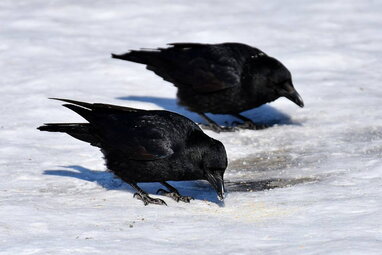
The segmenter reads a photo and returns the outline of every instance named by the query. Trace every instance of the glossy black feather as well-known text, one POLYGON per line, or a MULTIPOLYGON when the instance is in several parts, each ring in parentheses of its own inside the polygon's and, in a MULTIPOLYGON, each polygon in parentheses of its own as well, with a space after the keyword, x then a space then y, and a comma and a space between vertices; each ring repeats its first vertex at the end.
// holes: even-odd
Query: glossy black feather
POLYGON ((291 75, 288 69, 277 60, 267 55, 259 49, 244 44, 236 43, 210 44, 184 43, 173 43, 169 47, 150 50, 131 51, 121 55, 112 54, 113 58, 131 61, 147 65, 147 69, 151 70, 164 79, 174 84, 178 89, 178 102, 192 111, 199 113, 236 114, 275 100, 282 96, 287 97, 300 106, 303 106, 303 102, 293 87, 291 75))
POLYGON ((192 121, 178 114, 165 111, 148 111, 125 107, 103 104, 92 104, 66 99, 57 99, 71 104, 64 104, 64 106, 74 111, 86 119, 90 123, 66 123, 46 124, 38 128, 40 131, 64 132, 78 139, 89 143, 100 148, 104 155, 107 167, 118 176, 128 183, 147 182, 157 182, 207 179, 209 174, 214 173, 222 177, 227 165, 227 160, 224 147, 220 142, 209 137, 192 121))

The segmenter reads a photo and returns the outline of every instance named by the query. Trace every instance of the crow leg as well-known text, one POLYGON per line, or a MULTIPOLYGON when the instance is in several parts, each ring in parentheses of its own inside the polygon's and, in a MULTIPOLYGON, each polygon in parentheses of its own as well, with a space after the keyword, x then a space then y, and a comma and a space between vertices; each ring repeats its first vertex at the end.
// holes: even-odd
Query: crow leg
POLYGON ((213 131, 218 133, 223 132, 232 132, 236 130, 234 127, 223 127, 219 125, 203 113, 198 113, 204 120, 208 122, 208 125, 202 125, 203 128, 210 129, 213 131))
POLYGON ((188 196, 183 196, 179 194, 178 190, 169 184, 165 182, 160 182, 162 185, 166 187, 169 191, 167 191, 163 189, 159 189, 157 192, 157 194, 161 193, 160 194, 171 198, 178 202, 181 201, 187 203, 188 203, 195 198, 188 196))
POLYGON ((167 205, 164 201, 158 198, 152 198, 144 191, 135 183, 129 183, 129 185, 133 187, 133 188, 138 192, 134 194, 134 198, 135 197, 143 202, 145 206, 149 204, 156 204, 163 205, 167 205))
POLYGON ((246 117, 239 114, 230 114, 233 116, 243 121, 244 121, 244 123, 237 126, 238 128, 247 129, 253 129, 257 130, 266 128, 267 127, 266 125, 262 125, 254 123, 252 120, 246 117))

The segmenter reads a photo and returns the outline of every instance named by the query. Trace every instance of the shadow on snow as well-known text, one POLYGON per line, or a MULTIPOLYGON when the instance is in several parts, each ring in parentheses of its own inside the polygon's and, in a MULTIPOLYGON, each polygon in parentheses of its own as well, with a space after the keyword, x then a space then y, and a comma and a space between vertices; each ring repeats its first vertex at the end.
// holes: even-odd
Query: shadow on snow
MULTIPOLYGON (((135 190, 126 183, 117 177, 112 172, 106 171, 97 171, 75 165, 63 166, 66 170, 45 170, 43 174, 47 175, 58 176, 75 178, 90 182, 94 182, 108 190, 125 190, 135 194, 135 190)), ((289 187, 298 184, 317 181, 317 178, 298 178, 296 179, 271 179, 252 181, 226 181, 225 185, 227 192, 253 192, 267 190, 277 188, 289 187)), ((217 199, 217 196, 215 191, 207 181, 172 181, 168 182, 175 187, 182 195, 191 196, 199 200, 204 200, 218 204, 219 206, 223 206, 225 204, 217 199)), ((160 188, 164 188, 160 183, 139 183, 139 186, 144 190, 150 194, 156 194, 156 191, 160 188)))
MULTIPOLYGON (((45 170, 43 174, 47 175, 58 176, 75 178, 90 182, 94 182, 108 190, 126 190, 132 193, 137 192, 132 187, 117 177, 111 171, 97 171, 75 165, 69 166, 61 166, 69 170, 45 170)), ((221 205, 221 203, 218 199, 215 191, 207 181, 169 181, 168 183, 175 187, 181 195, 191 196, 199 200, 206 200, 221 205)), ((137 183, 142 189, 150 194, 155 194, 159 188, 166 189, 159 183, 154 182, 152 183, 137 183)))
MULTIPOLYGON (((243 115, 251 119, 258 124, 264 124, 268 126, 276 125, 300 125, 300 123, 292 121, 289 115, 286 114, 269 105, 265 104, 257 108, 243 112, 243 115)), ((198 114, 187 110, 183 107, 177 104, 176 99, 170 98, 165 98, 146 96, 127 96, 125 97, 119 97, 116 99, 132 101, 137 101, 155 104, 166 110, 172 111, 187 117, 197 123, 206 123, 198 114)), ((207 114, 220 125, 231 125, 235 121, 241 121, 230 115, 214 114, 207 114)))

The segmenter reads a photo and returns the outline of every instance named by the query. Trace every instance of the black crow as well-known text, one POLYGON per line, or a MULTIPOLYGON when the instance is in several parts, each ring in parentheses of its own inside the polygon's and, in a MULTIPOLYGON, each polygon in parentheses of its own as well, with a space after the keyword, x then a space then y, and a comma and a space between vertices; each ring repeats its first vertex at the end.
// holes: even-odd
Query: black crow
POLYGON ((184 106, 189 110, 197 113, 209 123, 211 128, 216 131, 232 130, 232 128, 222 128, 204 114, 206 113, 221 114, 229 114, 245 122, 241 127, 255 129, 261 127, 239 113, 275 100, 280 97, 286 97, 301 107, 305 106, 303 100, 294 88, 292 81, 291 74, 285 66, 276 59, 267 55, 259 49, 244 44, 236 43, 210 44, 186 43, 171 43, 171 47, 145 50, 133 51, 120 55, 112 54, 113 58, 126 60, 147 65, 147 69, 154 72, 165 80, 174 84, 178 89, 177 95, 179 104, 184 106))
POLYGON ((191 197, 183 196, 166 181, 206 180, 211 184, 218 194, 219 199, 223 200, 224 192, 224 185, 223 176, 228 163, 225 149, 222 143, 208 136, 193 122, 187 118, 178 114, 161 110, 144 110, 105 104, 94 103, 94 104, 65 99, 55 99, 70 103, 63 105, 85 118, 89 123, 62 123, 46 124, 37 128, 42 131, 59 132, 66 133, 77 139, 87 142, 94 146, 99 147, 104 155, 107 168, 134 188, 138 192, 133 195, 143 201, 145 205, 150 203, 157 204, 166 204, 163 200, 151 197, 136 184, 140 182, 159 182, 166 187, 169 191, 161 189, 157 191, 178 201, 190 202, 191 197))

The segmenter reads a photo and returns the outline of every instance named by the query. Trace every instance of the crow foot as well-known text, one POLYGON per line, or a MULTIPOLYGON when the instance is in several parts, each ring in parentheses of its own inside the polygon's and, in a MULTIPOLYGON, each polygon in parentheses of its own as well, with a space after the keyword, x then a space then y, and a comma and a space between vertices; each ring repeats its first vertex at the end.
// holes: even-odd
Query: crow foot
POLYGON ((244 123, 236 122, 236 121, 232 123, 237 126, 234 126, 239 129, 245 129, 258 130, 265 129, 269 127, 269 125, 263 124, 257 124, 251 121, 245 121, 244 123))
POLYGON ((136 193, 132 196, 135 197, 139 200, 143 201, 143 202, 145 206, 149 204, 150 204, 167 205, 164 201, 158 198, 151 198, 148 194, 136 193))
POLYGON ((257 124, 255 123, 250 119, 244 116, 237 113, 231 115, 243 121, 243 123, 242 123, 235 121, 231 124, 236 125, 235 128, 245 129, 260 130, 269 127, 269 125, 263 124, 257 124))
POLYGON ((190 201, 190 200, 194 200, 194 198, 189 196, 183 196, 181 195, 177 192, 170 192, 163 189, 158 189, 157 194, 163 195, 169 197, 173 199, 177 202, 181 201, 187 203, 191 202, 190 201))
POLYGON ((206 125, 204 124, 200 124, 200 125, 203 129, 210 130, 211 130, 217 133, 224 132, 233 132, 237 130, 239 129, 236 127, 229 127, 225 126, 225 127, 217 125, 218 124, 210 124, 206 125))
POLYGON ((204 113, 198 113, 200 117, 207 121, 208 125, 200 124, 200 126, 204 129, 208 129, 218 133, 223 132, 233 132, 237 130, 237 128, 233 127, 223 127, 219 125, 211 119, 204 113))

